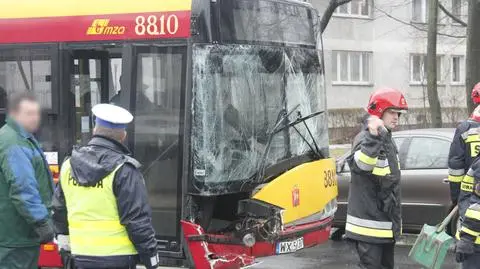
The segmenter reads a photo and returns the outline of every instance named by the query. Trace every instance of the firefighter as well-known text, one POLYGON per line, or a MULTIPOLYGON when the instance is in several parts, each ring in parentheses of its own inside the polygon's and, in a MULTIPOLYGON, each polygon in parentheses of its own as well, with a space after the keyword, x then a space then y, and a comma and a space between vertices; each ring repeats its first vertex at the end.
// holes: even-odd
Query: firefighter
POLYGON ((376 91, 371 95, 367 109, 369 116, 366 126, 355 138, 352 149, 352 154, 348 159, 351 170, 351 182, 349 192, 346 226, 346 238, 350 240, 358 254, 360 260, 359 267, 366 269, 394 269, 394 249, 395 241, 401 233, 400 171, 397 147, 392 139, 391 131, 397 126, 400 114, 407 111, 408 106, 402 93, 394 89, 381 89, 376 91))
POLYGON ((457 241, 456 248, 456 258, 457 262, 462 263, 462 269, 474 269, 479 268, 480 260, 480 159, 476 158, 469 172, 472 176, 474 186, 471 197, 468 201, 464 216, 462 214, 462 226, 460 230, 460 240, 457 241))
MULTIPOLYGON (((480 126, 480 114, 478 110, 476 114, 475 111, 468 119, 460 123, 456 129, 455 132, 454 138, 451 144, 448 161, 449 171, 449 176, 448 176, 450 187, 451 199, 453 207, 458 203, 462 181, 473 160, 478 154, 480 151, 480 137, 476 129, 480 126)), ((480 83, 477 83, 472 90, 471 98, 474 104, 479 105, 480 103, 480 83)), ((472 187, 467 192, 472 193, 472 187)))
POLYGON ((76 268, 135 268, 139 259, 148 268, 156 268, 159 262, 155 233, 151 221, 151 209, 148 203, 147 192, 143 177, 139 170, 140 164, 130 156, 128 149, 121 143, 125 141, 127 124, 133 120, 133 116, 125 109, 111 104, 100 104, 93 107, 92 111, 96 118, 96 124, 93 132, 94 136, 85 147, 74 149, 70 158, 62 164, 59 184, 55 192, 53 204, 54 210, 53 217, 61 248, 66 249, 70 248, 76 268))

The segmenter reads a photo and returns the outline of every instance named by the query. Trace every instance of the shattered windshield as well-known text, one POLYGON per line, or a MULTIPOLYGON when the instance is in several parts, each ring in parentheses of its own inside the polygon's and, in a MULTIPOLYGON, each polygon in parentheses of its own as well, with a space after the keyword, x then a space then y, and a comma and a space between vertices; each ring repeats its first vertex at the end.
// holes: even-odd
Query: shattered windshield
POLYGON ((300 118, 325 110, 325 92, 322 71, 316 50, 241 45, 209 45, 194 47, 193 86, 193 124, 192 133, 193 165, 195 180, 205 185, 247 180, 257 173, 263 161, 267 167, 280 161, 307 153, 312 150, 312 135, 319 147, 323 149, 328 147, 328 134, 325 114, 320 114, 296 125, 295 128, 286 128, 272 135, 273 128, 280 122, 281 127, 300 118), (267 145, 270 138, 271 144, 266 154, 267 145))

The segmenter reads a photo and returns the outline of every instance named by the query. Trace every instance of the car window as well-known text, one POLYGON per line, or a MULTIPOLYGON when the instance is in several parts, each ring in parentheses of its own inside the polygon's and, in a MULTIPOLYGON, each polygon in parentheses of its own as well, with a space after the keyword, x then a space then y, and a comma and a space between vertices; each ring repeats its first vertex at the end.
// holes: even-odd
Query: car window
POLYGON ((396 145, 399 152, 400 152, 401 148, 403 144, 407 139, 407 137, 394 137, 393 139, 396 145))
POLYGON ((441 139, 428 137, 414 137, 410 143, 408 151, 405 162, 405 169, 446 169, 448 166, 448 156, 449 152, 450 142, 441 139))

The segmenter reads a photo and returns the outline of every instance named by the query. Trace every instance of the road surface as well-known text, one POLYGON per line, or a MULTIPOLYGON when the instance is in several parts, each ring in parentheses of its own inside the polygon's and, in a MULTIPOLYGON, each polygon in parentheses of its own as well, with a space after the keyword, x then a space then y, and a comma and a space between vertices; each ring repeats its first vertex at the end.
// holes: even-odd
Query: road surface
MULTIPOLYGON (((275 268, 290 269, 354 269, 357 261, 357 257, 355 252, 353 252, 345 241, 335 242, 331 241, 324 245, 312 248, 302 250, 296 253, 292 254, 278 256, 259 259, 262 263, 254 267, 256 269, 275 269, 275 268)), ((408 252, 410 251, 411 245, 407 244, 405 245, 401 245, 396 248, 396 252, 395 259, 396 269, 420 269, 422 268, 408 259, 408 252)), ((446 263, 442 269, 454 269, 458 268, 454 260, 452 253, 450 253, 446 260, 446 263)))

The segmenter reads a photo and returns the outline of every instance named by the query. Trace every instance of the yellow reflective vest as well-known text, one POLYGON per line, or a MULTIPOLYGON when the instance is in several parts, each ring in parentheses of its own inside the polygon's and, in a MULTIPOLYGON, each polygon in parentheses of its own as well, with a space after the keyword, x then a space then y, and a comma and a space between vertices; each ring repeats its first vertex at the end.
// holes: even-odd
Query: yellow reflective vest
POLYGON ((71 170, 70 159, 63 164, 61 171, 60 183, 64 193, 68 214, 68 218, 71 249, 72 254, 76 255, 95 256, 105 256, 134 255, 138 253, 129 238, 126 229, 120 222, 117 205, 116 198, 113 191, 113 183, 115 174, 122 165, 119 166, 112 172, 94 186, 80 186, 76 180, 71 176, 71 170))

